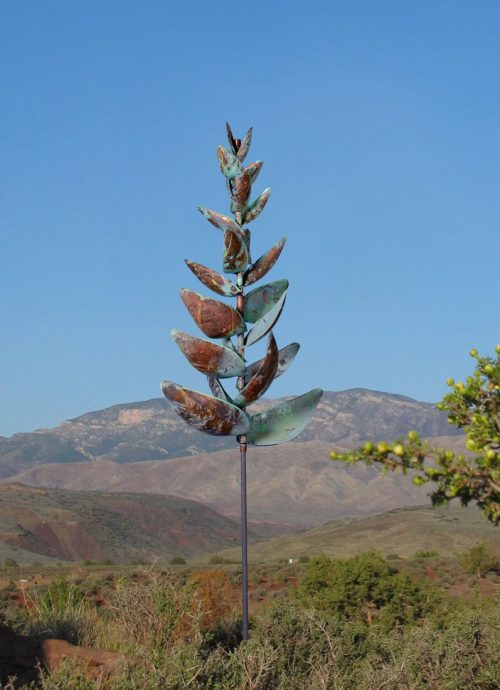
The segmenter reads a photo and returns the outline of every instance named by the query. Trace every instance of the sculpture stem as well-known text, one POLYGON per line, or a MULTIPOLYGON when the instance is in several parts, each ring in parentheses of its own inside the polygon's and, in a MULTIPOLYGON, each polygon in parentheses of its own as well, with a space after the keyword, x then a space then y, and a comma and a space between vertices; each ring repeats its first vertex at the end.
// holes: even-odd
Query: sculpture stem
POLYGON ((248 576, 247 553, 247 499, 246 476, 246 453, 247 449, 246 434, 240 437, 240 447, 241 501, 241 535, 242 557, 242 639, 247 641, 249 637, 248 628, 248 576))
MULTIPOLYGON (((241 537, 242 559, 242 639, 247 641, 249 637, 248 626, 248 571, 247 548, 247 502, 246 469, 247 437, 242 434, 239 438, 240 448, 240 476, 241 498, 241 537)), ((237 284, 241 287, 241 291, 237 297, 237 310, 243 317, 244 311, 243 278, 243 273, 237 274, 237 284)), ((238 351, 241 357, 244 358, 245 348, 245 342, 244 333, 238 334, 238 351)), ((244 377, 239 377, 237 381, 237 389, 241 391, 244 386, 244 377)), ((235 212, 235 221, 241 226, 242 224, 242 216, 241 212, 235 212)))

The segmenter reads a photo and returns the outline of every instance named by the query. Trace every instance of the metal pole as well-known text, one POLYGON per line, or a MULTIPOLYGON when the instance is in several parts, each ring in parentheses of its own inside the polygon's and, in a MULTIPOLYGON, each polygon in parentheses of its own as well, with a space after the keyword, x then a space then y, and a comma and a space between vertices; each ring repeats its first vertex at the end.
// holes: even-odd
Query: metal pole
POLYGON ((247 641, 249 637, 248 628, 248 577, 247 554, 247 500, 246 477, 246 454, 247 448, 246 435, 240 437, 240 461, 241 483, 241 535, 242 557, 242 639, 247 641))
MULTIPOLYGON (((247 439, 246 435, 242 435, 238 438, 240 446, 240 477, 241 499, 241 538, 242 560, 242 640, 249 640, 248 623, 248 572, 247 549, 247 501, 246 468, 247 439)), ((241 290, 237 297, 237 309, 243 316, 244 310, 243 279, 243 273, 237 274, 237 283, 241 290)), ((238 351, 241 357, 244 358, 245 348, 245 340, 243 334, 238 334, 238 351)), ((235 212, 235 221, 241 226, 242 224, 242 212, 235 212)), ((244 387, 244 376, 237 379, 237 389, 240 390, 244 387)))

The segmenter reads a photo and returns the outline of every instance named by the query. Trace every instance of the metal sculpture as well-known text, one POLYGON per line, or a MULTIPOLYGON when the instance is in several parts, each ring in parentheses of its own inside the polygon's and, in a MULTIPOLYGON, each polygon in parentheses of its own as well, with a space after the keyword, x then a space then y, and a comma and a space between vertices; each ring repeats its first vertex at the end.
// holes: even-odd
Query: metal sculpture
POLYGON ((230 199, 230 209, 235 219, 203 207, 198 209, 208 221, 223 233, 223 273, 236 275, 235 283, 212 269, 187 259, 186 264, 203 285, 219 295, 236 298, 236 308, 185 288, 180 291, 181 298, 193 319, 205 336, 223 341, 219 344, 174 329, 170 334, 191 365, 207 376, 212 395, 191 390, 169 381, 162 382, 162 392, 179 416, 196 429, 212 435, 236 436, 240 447, 242 563, 242 637, 248 639, 247 499, 246 494, 246 463, 247 445, 276 445, 292 440, 305 428, 322 394, 321 389, 314 389, 304 395, 285 401, 257 414, 250 414, 246 409, 267 391, 273 380, 285 372, 298 352, 299 343, 292 343, 279 350, 272 330, 281 315, 287 295, 288 280, 278 280, 256 288, 245 294, 245 288, 263 278, 272 268, 281 254, 286 241, 284 237, 256 261, 252 263, 250 252, 251 231, 243 226, 259 217, 272 192, 268 187, 255 200, 250 201, 252 187, 263 165, 262 160, 243 166, 252 139, 252 127, 242 140, 235 139, 228 123, 227 132, 230 149, 219 146, 217 152, 221 172, 225 177, 230 199), (248 365, 246 361, 246 348, 268 335, 266 354, 262 359, 248 365), (227 393, 220 380, 236 377, 236 393, 233 397, 227 393))

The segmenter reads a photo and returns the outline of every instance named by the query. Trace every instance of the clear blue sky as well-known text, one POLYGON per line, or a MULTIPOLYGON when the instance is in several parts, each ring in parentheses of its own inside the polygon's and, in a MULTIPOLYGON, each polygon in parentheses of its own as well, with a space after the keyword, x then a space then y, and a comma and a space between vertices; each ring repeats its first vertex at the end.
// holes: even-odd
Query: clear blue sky
POLYGON ((226 190, 215 159, 216 145, 225 141, 224 122, 228 118, 237 134, 254 125, 254 139, 249 160, 265 160, 255 191, 270 185, 274 191, 264 214, 252 224, 254 254, 261 254, 285 233, 289 241, 270 277, 291 280, 287 305, 275 333, 280 346, 297 339, 303 347, 292 368, 271 388, 270 395, 297 394, 316 386, 334 390, 363 386, 436 402, 446 390, 446 376, 464 377, 474 366, 467 353, 472 346, 488 354, 500 340, 500 5, 497 1, 285 2, 211 2, 3 0, 0 9, 1 110, 0 227, 0 435, 53 425, 91 409, 158 396, 163 377, 204 391, 203 377, 190 368, 168 335, 172 327, 198 332, 177 295, 181 286, 204 290, 182 262, 185 257, 219 268, 222 238, 195 210, 198 203, 223 212, 227 209, 226 190))

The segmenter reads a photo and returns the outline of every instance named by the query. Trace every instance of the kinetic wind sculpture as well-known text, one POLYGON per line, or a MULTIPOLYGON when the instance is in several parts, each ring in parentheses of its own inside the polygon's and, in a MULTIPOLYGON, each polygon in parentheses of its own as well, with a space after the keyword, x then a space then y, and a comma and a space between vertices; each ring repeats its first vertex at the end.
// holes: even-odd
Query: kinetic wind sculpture
POLYGON ((243 166, 251 143, 252 127, 242 140, 235 139, 228 123, 227 134, 231 151, 219 145, 217 152, 220 168, 225 177, 235 220, 203 207, 198 209, 208 221, 224 234, 223 273, 236 275, 235 282, 207 267, 186 259, 187 266, 206 287, 223 296, 236 298, 236 309, 227 304, 185 288, 180 293, 185 306, 203 333, 211 339, 222 339, 222 345, 174 329, 170 334, 191 365, 207 376, 212 395, 194 391, 169 381, 162 382, 162 391, 176 413, 196 429, 214 435, 235 435, 240 445, 242 541, 242 625, 243 639, 248 639, 247 509, 246 504, 246 456, 247 444, 262 446, 281 444, 294 438, 305 428, 322 394, 322 389, 316 389, 256 414, 249 414, 246 409, 267 391, 273 380, 285 372, 298 352, 299 344, 293 343, 279 350, 272 331, 283 310, 288 286, 288 280, 278 280, 252 290, 245 295, 245 288, 265 276, 278 259, 286 241, 286 236, 255 262, 250 259, 250 230, 243 227, 258 217, 268 201, 271 190, 267 189, 253 201, 249 202, 251 189, 263 165, 262 160, 243 166), (268 335, 266 355, 261 359, 247 366, 245 355, 246 348, 268 335), (222 385, 221 379, 237 377, 235 396, 231 397, 222 385))

